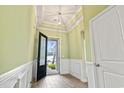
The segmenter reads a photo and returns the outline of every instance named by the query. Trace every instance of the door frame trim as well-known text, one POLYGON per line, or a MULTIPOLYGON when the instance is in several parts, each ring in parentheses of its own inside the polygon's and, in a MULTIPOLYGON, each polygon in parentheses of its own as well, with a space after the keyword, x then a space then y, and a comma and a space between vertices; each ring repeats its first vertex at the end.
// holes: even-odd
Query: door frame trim
MULTIPOLYGON (((115 7, 117 5, 111 5, 109 6, 101 12, 94 17, 89 21, 89 30, 90 38, 91 52, 92 57, 91 62, 93 62, 93 69, 90 70, 93 70, 94 74, 93 73, 94 83, 92 87, 98 88, 99 87, 98 84, 98 80, 97 82, 98 78, 97 80, 98 77, 96 68, 95 64, 96 66, 96 61, 95 57, 96 59, 95 54, 95 50, 94 52, 95 48, 94 41, 92 29, 92 24, 94 21, 105 13, 109 11, 111 9, 115 7)), ((89 81, 88 80, 88 82, 89 82, 89 81)))
POLYGON ((82 30, 80 31, 81 35, 81 41, 83 42, 81 42, 83 57, 82 55, 83 59, 82 57, 81 68, 81 80, 84 82, 88 82, 87 74, 86 69, 87 69, 86 62, 87 64, 86 53, 86 45, 85 47, 86 43, 85 34, 84 30, 82 30))
POLYGON ((58 61, 59 65, 59 70, 58 74, 60 74, 60 69, 61 63, 60 65, 61 61, 61 42, 60 38, 56 37, 50 37, 52 36, 49 37, 48 35, 48 40, 56 40, 58 45, 57 44, 57 49, 58 59, 57 59, 59 62, 58 61))

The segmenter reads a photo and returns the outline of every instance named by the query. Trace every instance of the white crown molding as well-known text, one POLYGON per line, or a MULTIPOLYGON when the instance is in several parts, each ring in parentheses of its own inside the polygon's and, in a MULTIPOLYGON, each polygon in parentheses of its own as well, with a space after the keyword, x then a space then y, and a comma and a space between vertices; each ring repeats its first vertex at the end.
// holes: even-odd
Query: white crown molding
POLYGON ((68 32, 69 32, 73 29, 82 21, 83 21, 83 16, 81 16, 75 23, 68 26, 67 31, 68 32))
POLYGON ((79 13, 81 11, 82 7, 80 5, 80 7, 77 11, 67 23, 67 27, 68 26, 71 24, 69 22, 76 17, 77 13, 79 13))
MULTIPOLYGON (((71 19, 76 16, 76 14, 80 11, 81 7, 81 5, 74 11, 77 13, 72 14, 72 15, 71 19)), ((42 19, 42 23, 46 22, 50 24, 55 24, 56 26, 56 23, 52 23, 48 21, 43 21, 42 19)), ((45 12, 44 9, 45 6, 42 6, 42 12, 45 12)), ((68 24, 70 20, 67 20, 66 24, 68 24)), ((43 13, 42 14, 42 18, 44 18, 43 13)))
MULTIPOLYGON (((81 18, 77 18, 79 19, 74 22, 74 23, 67 26, 67 30, 68 31, 64 30, 58 28, 58 29, 51 28, 41 27, 37 27, 38 30, 50 31, 57 32, 62 32, 67 33, 71 31, 73 29, 83 20, 83 16, 79 17, 81 18)), ((75 15, 74 13, 74 17, 73 15, 72 19, 75 18, 76 14, 83 8, 81 6, 77 11, 75 15)), ((55 25, 56 25, 56 24, 48 22, 50 23, 48 24, 55 25)))
POLYGON ((58 29, 46 28, 41 27, 37 27, 37 30, 44 31, 49 31, 56 32, 60 32, 67 33, 67 31, 58 29))
MULTIPOLYGON (((60 24, 52 23, 47 21, 43 21, 41 24, 41 25, 44 24, 51 25, 55 25, 56 26, 60 24)), ((61 27, 65 27, 66 26, 61 24, 61 27)))
POLYGON ((39 27, 36 28, 39 30, 49 31, 60 32, 68 33, 69 32, 73 29, 83 20, 83 16, 81 16, 75 23, 70 25, 67 29, 67 31, 65 30, 56 29, 52 28, 39 27))
POLYGON ((66 28, 58 25, 47 25, 43 24, 43 25, 38 28, 44 28, 57 29, 61 29, 61 30, 66 28))
MULTIPOLYGON (((80 19, 80 18, 73 23, 72 24, 69 24, 69 22, 70 20, 68 21, 64 28, 64 25, 61 25, 62 27, 60 27, 64 29, 65 28, 66 29, 67 26, 67 31, 62 30, 59 31, 53 28, 49 28, 50 29, 46 28, 46 30, 53 31, 53 30, 58 32, 67 32, 70 31, 70 29, 72 30, 75 27, 75 23, 76 23, 76 26, 78 24, 77 21, 79 21, 80 19), (74 26, 74 27, 73 27, 74 26), (51 29, 51 30, 50 30, 51 29)), ((77 11, 72 17, 71 19, 75 18, 78 12, 81 11, 82 7, 80 6, 79 9, 77 11)), ((48 22, 47 21, 42 21, 42 23, 46 24, 55 25, 56 26, 57 24, 54 23, 48 22), (46 22, 47 22, 47 23, 46 22)), ((40 28, 43 27, 41 25, 36 28, 40 28)), ((45 30, 45 27, 44 27, 45 30)))

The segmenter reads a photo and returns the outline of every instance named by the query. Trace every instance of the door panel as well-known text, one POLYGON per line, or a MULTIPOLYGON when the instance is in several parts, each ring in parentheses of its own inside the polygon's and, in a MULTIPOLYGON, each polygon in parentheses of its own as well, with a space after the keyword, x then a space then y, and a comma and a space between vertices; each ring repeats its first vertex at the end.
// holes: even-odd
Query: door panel
POLYGON ((108 88, 117 88, 119 85, 119 87, 123 87, 124 85, 124 76, 119 74, 110 73, 106 72, 104 72, 104 73, 105 87, 108 88))
POLYGON ((119 18, 118 15, 115 9, 113 9, 109 10, 109 11, 105 13, 94 21, 93 25, 94 35, 96 43, 95 45, 99 48, 96 49, 99 49, 99 52, 97 52, 98 56, 97 59, 106 61, 108 60, 112 61, 110 60, 122 60, 123 62, 124 58, 124 44, 122 35, 122 31, 121 26, 119 20, 118 22, 119 18))
POLYGON ((46 49, 45 51, 46 45, 46 37, 45 39, 42 35, 41 37, 41 41, 40 54, 40 65, 39 63, 40 66, 45 65, 45 55, 46 49))
MULTIPOLYGON (((124 84, 121 83, 124 82, 124 69, 123 71, 124 65, 124 44, 123 31, 122 26, 120 20, 121 19, 120 16, 122 17, 123 16, 119 15, 117 10, 115 5, 115 7, 113 7, 98 17, 93 21, 91 26, 92 28, 94 48, 95 59, 95 63, 99 65, 100 66, 96 66, 97 73, 98 87, 124 87, 124 84)), ((123 18, 124 20, 124 15, 123 18)), ((123 5, 122 7, 124 7, 123 5)))
POLYGON ((37 81, 46 76, 46 68, 47 54, 47 37, 41 33, 39 33, 39 41, 38 52, 38 56, 37 69, 37 81))

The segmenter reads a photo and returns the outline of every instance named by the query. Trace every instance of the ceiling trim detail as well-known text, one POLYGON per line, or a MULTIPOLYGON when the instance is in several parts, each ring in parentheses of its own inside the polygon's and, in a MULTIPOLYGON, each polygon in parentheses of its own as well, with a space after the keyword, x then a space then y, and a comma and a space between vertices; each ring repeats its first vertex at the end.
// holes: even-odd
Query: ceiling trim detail
POLYGON ((75 23, 70 25, 67 30, 68 30, 68 32, 75 28, 82 20, 83 22, 83 16, 81 16, 75 23))
POLYGON ((72 18, 73 14, 74 16, 80 8, 82 6, 78 5, 37 5, 36 8, 37 20, 38 26, 42 24, 42 22, 47 22, 52 23, 59 24, 60 21, 62 24, 67 26, 68 21, 72 18))
MULTIPOLYGON (((80 5, 80 7, 72 17, 72 18, 68 21, 67 26, 69 26, 72 19, 75 19, 77 15, 78 14, 82 11, 82 7, 80 5)), ((82 16, 83 16, 83 15, 82 14, 82 16)), ((78 19, 76 19, 76 20, 77 20, 78 19)))
POLYGON ((49 31, 53 32, 51 31, 56 32, 60 32, 67 33, 67 31, 58 29, 46 28, 41 27, 37 27, 37 30, 48 31, 49 31))
MULTIPOLYGON (((82 8, 80 5, 79 7, 75 13, 76 14, 72 14, 74 15, 70 18, 69 19, 66 24, 67 25, 58 24, 47 21, 43 21, 41 17, 42 23, 39 24, 41 25, 37 25, 37 29, 42 30, 52 31, 61 32, 68 32, 72 30, 74 28, 83 20, 82 8)), ((42 6, 38 6, 38 8, 44 10, 44 7, 42 6)), ((41 14, 40 12, 39 15, 41 14)))
POLYGON ((68 31, 61 30, 59 29, 55 29, 49 28, 37 27, 38 30, 51 31, 56 32, 60 32, 67 33, 71 31, 73 30, 71 29, 74 29, 82 20, 83 22, 83 16, 82 16, 73 24, 72 24, 68 27, 68 31))

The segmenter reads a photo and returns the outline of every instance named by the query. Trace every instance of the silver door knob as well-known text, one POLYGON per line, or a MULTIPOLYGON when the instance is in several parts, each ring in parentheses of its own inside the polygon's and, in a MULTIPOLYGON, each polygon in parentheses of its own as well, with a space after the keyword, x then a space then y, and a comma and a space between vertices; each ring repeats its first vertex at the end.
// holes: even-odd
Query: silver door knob
POLYGON ((96 67, 100 67, 100 64, 96 64, 96 67))

